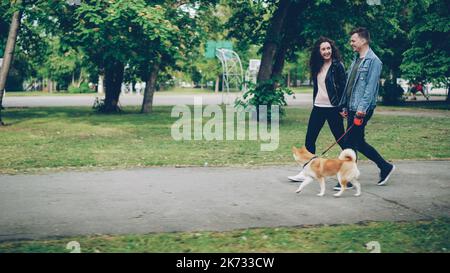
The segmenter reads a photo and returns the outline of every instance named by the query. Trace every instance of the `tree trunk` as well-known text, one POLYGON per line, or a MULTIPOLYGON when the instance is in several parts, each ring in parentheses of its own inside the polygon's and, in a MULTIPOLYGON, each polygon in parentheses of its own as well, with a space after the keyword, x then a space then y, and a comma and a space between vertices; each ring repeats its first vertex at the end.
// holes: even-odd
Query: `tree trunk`
POLYGON ((393 84, 397 84, 398 74, 399 76, 399 71, 397 69, 393 69, 391 70, 392 82, 393 84))
POLYGON ((216 78, 215 87, 215 93, 217 94, 219 91, 220 78, 219 74, 216 78))
MULTIPOLYGON (((293 46, 293 42, 298 34, 296 25, 301 12, 304 8, 304 3, 300 2, 295 2, 290 5, 288 12, 285 19, 283 23, 282 31, 280 35, 280 42, 275 57, 271 78, 278 81, 274 86, 278 85, 281 79, 287 53, 289 49, 293 46)), ((288 88, 290 79, 288 79, 288 88)))
POLYGON ((298 75, 299 77, 298 73, 298 69, 296 69, 293 75, 293 83, 294 81, 293 85, 294 87, 298 87, 298 75))
POLYGON ((286 44, 282 44, 278 50, 275 57, 275 63, 273 64, 273 68, 271 77, 274 81, 273 84, 273 88, 275 89, 279 87, 280 83, 282 80, 282 72, 284 67, 287 48, 286 44))
POLYGON ((287 73, 286 87, 287 86, 289 88, 291 84, 290 85, 291 79, 291 74, 290 69, 287 73))
POLYGON ((56 85, 55 81, 51 80, 50 81, 51 87, 49 92, 52 93, 56 90, 56 85))
POLYGON ((124 69, 124 65, 120 62, 116 61, 112 61, 105 69, 105 99, 104 104, 100 110, 101 112, 110 113, 116 112, 120 112, 120 109, 118 105, 122 82, 123 80, 124 69))
MULTIPOLYGON (((13 56, 18 33, 20 26, 20 22, 22 14, 21 10, 14 12, 12 18, 8 36, 6 45, 4 53, 3 61, 0 72, 0 126, 4 125, 1 114, 2 107, 2 103, 6 84, 6 82, 10 67, 13 56)), ((17 5, 21 5, 21 1, 17 1, 17 5)))
POLYGON ((282 72, 284 67, 286 54, 287 52, 287 44, 283 43, 280 47, 275 57, 275 63, 274 63, 271 77, 274 78, 276 78, 282 76, 282 72))
POLYGON ((98 90, 97 90, 99 94, 103 94, 104 92, 104 75, 99 74, 101 75, 99 75, 98 86, 98 90))
POLYGON ((447 85, 447 96, 446 101, 449 105, 450 103, 450 83, 448 84, 447 85))
POLYGON ((80 72, 77 84, 77 88, 80 88, 81 84, 83 83, 84 79, 83 74, 81 69, 80 72))
POLYGON ((282 72, 284 67, 287 50, 288 45, 287 41, 283 41, 278 50, 275 57, 275 64, 274 62, 271 78, 274 79, 274 88, 276 88, 279 86, 282 76, 282 72))
POLYGON ((276 54, 279 44, 281 40, 281 35, 284 23, 291 1, 289 0, 280 0, 278 7, 273 16, 270 24, 266 34, 266 39, 263 46, 261 62, 260 67, 258 74, 257 79, 258 84, 268 80, 271 78, 275 54, 276 54))
POLYGON ((43 92, 49 92, 49 84, 48 86, 49 82, 48 84, 49 80, 46 78, 44 78, 43 80, 42 89, 43 87, 43 92))
POLYGON ((156 87, 156 84, 159 71, 159 65, 160 64, 156 63, 154 64, 153 64, 151 69, 150 74, 146 83, 146 85, 144 93, 143 104, 142 103, 141 113, 152 113, 153 98, 156 87))

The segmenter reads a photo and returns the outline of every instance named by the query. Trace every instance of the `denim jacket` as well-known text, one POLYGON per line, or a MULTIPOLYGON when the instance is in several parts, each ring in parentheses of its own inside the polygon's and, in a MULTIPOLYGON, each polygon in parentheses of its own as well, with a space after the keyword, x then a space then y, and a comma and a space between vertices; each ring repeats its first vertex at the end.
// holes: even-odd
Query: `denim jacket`
MULTIPOLYGON (((369 48, 368 52, 360 64, 357 72, 353 88, 349 99, 344 93, 339 104, 340 109, 345 109, 351 111, 358 111, 366 113, 367 111, 375 108, 378 95, 379 83, 382 67, 382 63, 372 50, 369 48)), ((347 75, 351 75, 350 74, 356 61, 356 57, 348 71, 347 75)), ((345 89, 346 91, 349 79, 347 78, 345 89)))

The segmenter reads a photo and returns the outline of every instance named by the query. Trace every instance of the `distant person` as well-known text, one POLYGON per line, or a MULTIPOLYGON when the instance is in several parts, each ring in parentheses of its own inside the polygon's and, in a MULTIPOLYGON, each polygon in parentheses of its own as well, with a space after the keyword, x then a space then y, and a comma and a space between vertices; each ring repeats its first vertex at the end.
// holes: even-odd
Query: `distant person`
POLYGON ((416 88, 417 92, 421 92, 426 99, 427 100, 429 100, 429 95, 428 97, 425 93, 425 89, 423 88, 425 88, 422 82, 418 82, 416 86, 416 88))
POLYGON ((411 83, 408 85, 410 86, 409 89, 408 89, 411 94, 412 95, 411 100, 417 100, 416 96, 417 90, 415 84, 411 83))
POLYGON ((413 83, 411 89, 410 87, 410 91, 412 95, 411 101, 412 100, 417 100, 417 98, 416 96, 417 92, 421 92, 426 99, 429 100, 429 96, 426 95, 424 89, 424 85, 420 82, 416 82, 418 83, 413 83))
MULTIPOLYGON (((307 130, 305 141, 305 145, 308 151, 314 154, 316 151, 316 141, 320 132, 326 121, 335 139, 338 140, 344 133, 344 124, 342 119, 339 114, 338 106, 344 90, 346 77, 345 73, 345 69, 341 61, 341 57, 339 51, 335 45, 334 41, 325 37, 320 37, 312 49, 310 60, 310 68, 313 81, 313 108, 310 115, 307 130)), ((302 171, 298 175, 288 177, 291 181, 302 182, 305 178, 302 171)))
MULTIPOLYGON (((380 75, 382 68, 382 63, 370 47, 370 35, 368 30, 364 28, 357 28, 351 32, 350 44, 353 50, 358 54, 352 63, 348 75, 345 90, 340 103, 341 115, 347 119, 347 127, 355 124, 347 134, 345 140, 345 148, 351 148, 360 152, 377 165, 380 170, 380 177, 377 185, 385 185, 393 171, 395 170, 395 166, 386 161, 377 151, 377 150, 366 142, 365 137, 365 128, 373 114, 375 109, 378 95, 380 75)), ((339 182, 334 189, 340 190, 339 182)))

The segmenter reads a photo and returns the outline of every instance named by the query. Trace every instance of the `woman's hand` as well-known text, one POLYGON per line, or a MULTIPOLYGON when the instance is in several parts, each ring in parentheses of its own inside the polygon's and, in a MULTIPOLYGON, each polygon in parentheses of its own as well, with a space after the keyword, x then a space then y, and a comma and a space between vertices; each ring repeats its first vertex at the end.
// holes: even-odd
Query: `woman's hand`
POLYGON ((365 117, 366 113, 364 112, 358 111, 356 114, 357 117, 365 117))

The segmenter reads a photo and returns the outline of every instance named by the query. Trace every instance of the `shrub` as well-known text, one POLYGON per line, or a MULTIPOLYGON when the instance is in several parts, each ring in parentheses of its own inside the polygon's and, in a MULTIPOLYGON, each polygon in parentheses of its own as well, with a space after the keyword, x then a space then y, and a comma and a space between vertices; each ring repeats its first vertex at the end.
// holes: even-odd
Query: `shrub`
POLYGON ((80 87, 72 86, 74 85, 69 86, 68 91, 68 93, 92 93, 96 91, 91 89, 90 90, 88 83, 81 83, 80 87))
POLYGON ((287 105, 285 98, 286 95, 293 95, 293 91, 284 86, 274 87, 274 80, 269 80, 262 84, 256 85, 250 82, 247 83, 248 89, 243 95, 242 98, 237 98, 235 102, 235 107, 241 106, 245 109, 250 106, 255 106, 257 111, 257 117, 259 122, 259 106, 263 105, 267 105, 267 118, 270 122, 271 116, 271 106, 278 105, 280 110, 280 119, 285 113, 283 106, 287 105))
POLYGON ((383 85, 380 89, 380 95, 382 98, 382 103, 385 105, 397 105, 404 101, 403 94, 404 96, 404 90, 398 84, 390 82, 385 82, 384 87, 383 85))

